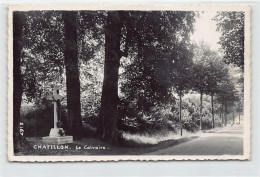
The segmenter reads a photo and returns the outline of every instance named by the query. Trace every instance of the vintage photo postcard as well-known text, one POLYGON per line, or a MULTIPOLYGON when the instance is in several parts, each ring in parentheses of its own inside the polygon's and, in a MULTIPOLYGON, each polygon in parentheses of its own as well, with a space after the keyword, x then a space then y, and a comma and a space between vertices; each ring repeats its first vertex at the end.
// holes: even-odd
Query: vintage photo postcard
POLYGON ((250 6, 234 4, 226 5, 182 5, 178 4, 156 5, 57 5, 9 5, 8 78, 8 161, 37 162, 76 161, 108 161, 131 160, 151 161, 166 160, 250 160, 250 154, 250 6))

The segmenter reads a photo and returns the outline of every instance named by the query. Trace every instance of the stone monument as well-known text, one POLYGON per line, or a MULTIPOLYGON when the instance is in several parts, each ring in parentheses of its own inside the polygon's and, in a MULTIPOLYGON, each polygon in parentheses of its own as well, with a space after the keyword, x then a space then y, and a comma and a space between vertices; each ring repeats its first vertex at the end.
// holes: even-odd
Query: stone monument
POLYGON ((55 85, 53 88, 53 94, 47 96, 47 100, 53 101, 54 113, 54 128, 51 129, 49 135, 50 136, 44 137, 43 136, 42 141, 46 143, 53 144, 61 144, 72 143, 73 141, 73 137, 71 136, 65 136, 63 128, 57 126, 58 122, 57 104, 58 101, 62 101, 63 97, 59 95, 59 87, 55 85))

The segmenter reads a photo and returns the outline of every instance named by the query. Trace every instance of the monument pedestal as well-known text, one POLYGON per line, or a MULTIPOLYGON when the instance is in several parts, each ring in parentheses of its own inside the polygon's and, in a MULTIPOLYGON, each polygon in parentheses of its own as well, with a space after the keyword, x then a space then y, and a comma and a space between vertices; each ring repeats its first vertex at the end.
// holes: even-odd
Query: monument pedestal
POLYGON ((60 144, 73 143, 73 136, 62 136, 58 133, 61 131, 63 131, 63 129, 62 128, 58 128, 54 127, 56 128, 52 128, 50 132, 49 136, 41 138, 43 139, 41 140, 45 143, 52 144, 60 144))
POLYGON ((62 144, 73 143, 73 136, 64 136, 54 137, 48 136, 46 137, 42 137, 42 142, 50 144, 62 144))

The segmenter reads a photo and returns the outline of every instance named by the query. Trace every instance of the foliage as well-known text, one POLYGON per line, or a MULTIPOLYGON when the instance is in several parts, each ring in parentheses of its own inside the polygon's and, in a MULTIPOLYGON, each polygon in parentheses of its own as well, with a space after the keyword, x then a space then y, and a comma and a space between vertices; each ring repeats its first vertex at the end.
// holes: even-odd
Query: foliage
POLYGON ((121 110, 122 114, 120 115, 125 116, 120 118, 119 125, 118 124, 119 129, 128 132, 137 132, 144 133, 144 132, 152 134, 153 133, 163 131, 175 131, 176 127, 178 126, 177 119, 173 113, 171 108, 170 105, 158 105, 153 107, 152 107, 149 112, 150 113, 145 113, 145 114, 133 108, 126 107, 121 110))
POLYGON ((221 60, 221 59, 216 52, 213 51, 208 59, 207 64, 208 62, 207 69, 208 69, 207 76, 207 84, 206 91, 210 94, 214 94, 219 92, 221 82, 226 78, 230 76, 229 75, 227 67, 221 60))
MULTIPOLYGON (((60 11, 32 11, 25 13, 27 18, 27 19, 23 34, 24 45, 21 70, 22 70, 24 91, 23 98, 23 102, 32 102, 40 106, 42 105, 42 100, 46 95, 46 94, 51 92, 51 84, 56 83, 62 84, 60 92, 62 95, 66 95, 66 79, 64 63, 64 23, 60 11)), ((100 86, 101 82, 99 79, 99 86, 92 82, 97 78, 90 77, 89 73, 94 71, 93 76, 103 68, 96 64, 96 59, 103 56, 96 50, 103 46, 102 45, 104 37, 102 34, 103 27, 101 22, 104 17, 104 11, 96 12, 83 11, 85 12, 77 12, 78 48, 78 56, 81 64, 80 71, 81 91, 83 98, 83 116, 86 110, 90 107, 88 103, 95 103, 95 110, 90 110, 87 114, 95 114, 95 117, 98 113, 98 99, 92 98, 96 94, 95 89, 100 86), (100 67, 99 71, 95 71, 95 69, 100 67), (89 60, 95 58, 94 62, 89 60), (90 95, 86 95, 85 93, 90 93, 90 95), (93 83, 89 84, 88 85, 89 81, 93 83), (87 88, 91 90, 88 92, 87 88)), ((66 105, 66 99, 62 104, 66 105)))
POLYGON ((124 70, 121 76, 122 85, 120 89, 126 99, 133 102, 139 110, 147 111, 152 107, 168 101, 173 101, 171 90, 173 82, 177 82, 181 83, 180 79, 177 81, 177 79, 173 80, 173 77, 176 78, 182 73, 185 75, 181 66, 186 67, 191 59, 191 55, 189 51, 189 36, 193 29, 193 25, 195 14, 192 12, 167 12, 136 12, 130 15, 131 17, 135 31, 138 35, 134 36, 133 40, 136 41, 136 46, 132 46, 132 52, 131 50, 129 58, 131 62, 121 64, 124 70))
POLYGON ((223 101, 228 101, 230 106, 231 105, 234 104, 235 101, 238 101, 239 97, 238 92, 235 87, 234 82, 233 84, 233 79, 229 76, 230 77, 223 78, 223 79, 219 86, 219 90, 218 94, 219 98, 223 101))
POLYGON ((244 67, 244 20, 245 16, 244 12, 235 12, 231 11, 233 12, 218 12, 216 16, 213 18, 217 23, 217 30, 221 33, 221 37, 220 38, 219 43, 221 46, 221 50, 224 54, 224 61, 229 64, 231 63, 243 69, 244 67))
MULTIPOLYGON (((176 102, 172 105, 158 105, 151 108, 149 112, 143 114, 137 110, 128 106, 124 108, 121 106, 121 115, 126 117, 122 117, 119 122, 119 127, 121 131, 133 133, 149 133, 151 134, 162 131, 170 131, 177 132, 180 128, 180 124, 182 124, 183 129, 190 132, 194 132, 198 131, 199 127, 199 111, 200 111, 198 106, 200 102, 199 94, 191 93, 184 95, 182 105, 182 119, 179 123, 179 102, 176 102)), ((205 96, 203 100, 204 104, 204 108, 202 113, 203 127, 205 129, 210 129, 212 125, 211 122, 211 104, 209 96, 205 96)), ((216 123, 217 121, 216 127, 221 126, 220 121, 221 123, 219 116, 216 116, 216 123)))
POLYGON ((202 94, 206 92, 207 90, 209 78, 209 76, 211 73, 211 71, 209 69, 209 62, 212 56, 212 52, 210 49, 210 47, 203 42, 202 41, 199 45, 195 46, 194 50, 194 54, 193 61, 194 62, 193 67, 193 86, 194 90, 195 90, 202 94))
MULTIPOLYGON (((22 68, 24 93, 24 99, 30 102, 38 102, 50 88, 49 88, 52 83, 58 83, 63 85, 62 92, 66 91, 65 84, 66 86, 66 80, 64 62, 64 25, 60 11, 31 11, 26 13, 27 19, 23 38, 25 46, 24 44, 21 70, 22 68)), ((78 57, 81 62, 87 62, 96 56, 99 51, 93 50, 97 48, 99 49, 102 44, 104 36, 102 38, 102 21, 104 17, 104 11, 96 12, 83 11, 85 12, 77 12, 78 42, 78 57)))
POLYGON ((170 75, 172 84, 174 89, 179 96, 181 96, 186 92, 193 88, 192 81, 194 76, 193 75, 193 60, 192 62, 193 54, 193 48, 194 46, 189 44, 185 44, 186 48, 180 49, 180 50, 178 58, 175 59, 177 60, 173 60, 174 67, 173 70, 172 75, 170 75))
POLYGON ((103 62, 102 58, 98 58, 101 56, 97 55, 92 59, 87 62, 82 62, 80 66, 80 70, 81 94, 82 115, 86 118, 96 118, 98 117, 101 101, 101 92, 103 76, 103 62))
POLYGON ((21 68, 23 77, 23 85, 25 98, 30 102, 38 102, 38 100, 42 98, 43 94, 48 91, 51 83, 57 78, 61 77, 64 71, 63 66, 63 42, 64 38, 63 31, 63 26, 60 13, 56 11, 31 11, 26 13, 27 19, 26 25, 24 29, 24 34, 23 38, 24 42, 24 46, 22 59, 22 64, 21 68))
MULTIPOLYGON (((200 110, 198 106, 200 103, 200 101, 199 94, 195 93, 191 93, 184 96, 183 101, 183 116, 183 128, 187 130, 188 131, 197 131, 199 128, 199 122, 200 116, 199 118, 200 110), (187 111, 189 112, 188 116, 185 116, 185 114, 187 115, 187 111), (190 116, 191 117, 187 119, 186 117, 188 117, 190 116)), ((206 95, 205 94, 203 101, 202 120, 202 125, 203 129, 210 129, 212 128, 211 111, 211 103, 210 96, 206 95)), ((218 127, 219 127, 222 125, 218 122, 222 122, 221 121, 219 116, 215 116, 215 120, 216 122, 215 126, 218 127)))
MULTIPOLYGON (((50 102, 46 102, 39 106, 34 106, 30 104, 29 105, 25 104, 22 107, 21 121, 24 122, 25 128, 24 126, 25 136, 30 137, 39 137, 48 136, 51 128, 53 128, 53 106, 50 102)), ((62 120, 66 119, 66 110, 64 106, 62 106, 60 115, 62 120)), ((66 124, 63 124, 63 128, 66 130, 67 129, 66 124)))

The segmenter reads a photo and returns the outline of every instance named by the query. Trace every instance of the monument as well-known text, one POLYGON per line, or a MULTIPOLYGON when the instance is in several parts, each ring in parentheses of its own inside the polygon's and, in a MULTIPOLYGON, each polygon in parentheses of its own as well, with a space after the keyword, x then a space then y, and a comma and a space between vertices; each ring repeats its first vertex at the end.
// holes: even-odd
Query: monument
POLYGON ((61 101, 62 101, 63 97, 59 95, 59 87, 56 85, 54 85, 53 90, 53 94, 47 96, 47 100, 53 101, 54 113, 54 128, 51 129, 49 135, 50 136, 43 137, 42 140, 43 142, 51 144, 61 144, 72 143, 73 141, 73 137, 71 136, 65 136, 65 134, 63 128, 57 126, 60 122, 58 120, 58 116, 57 103, 61 101))

